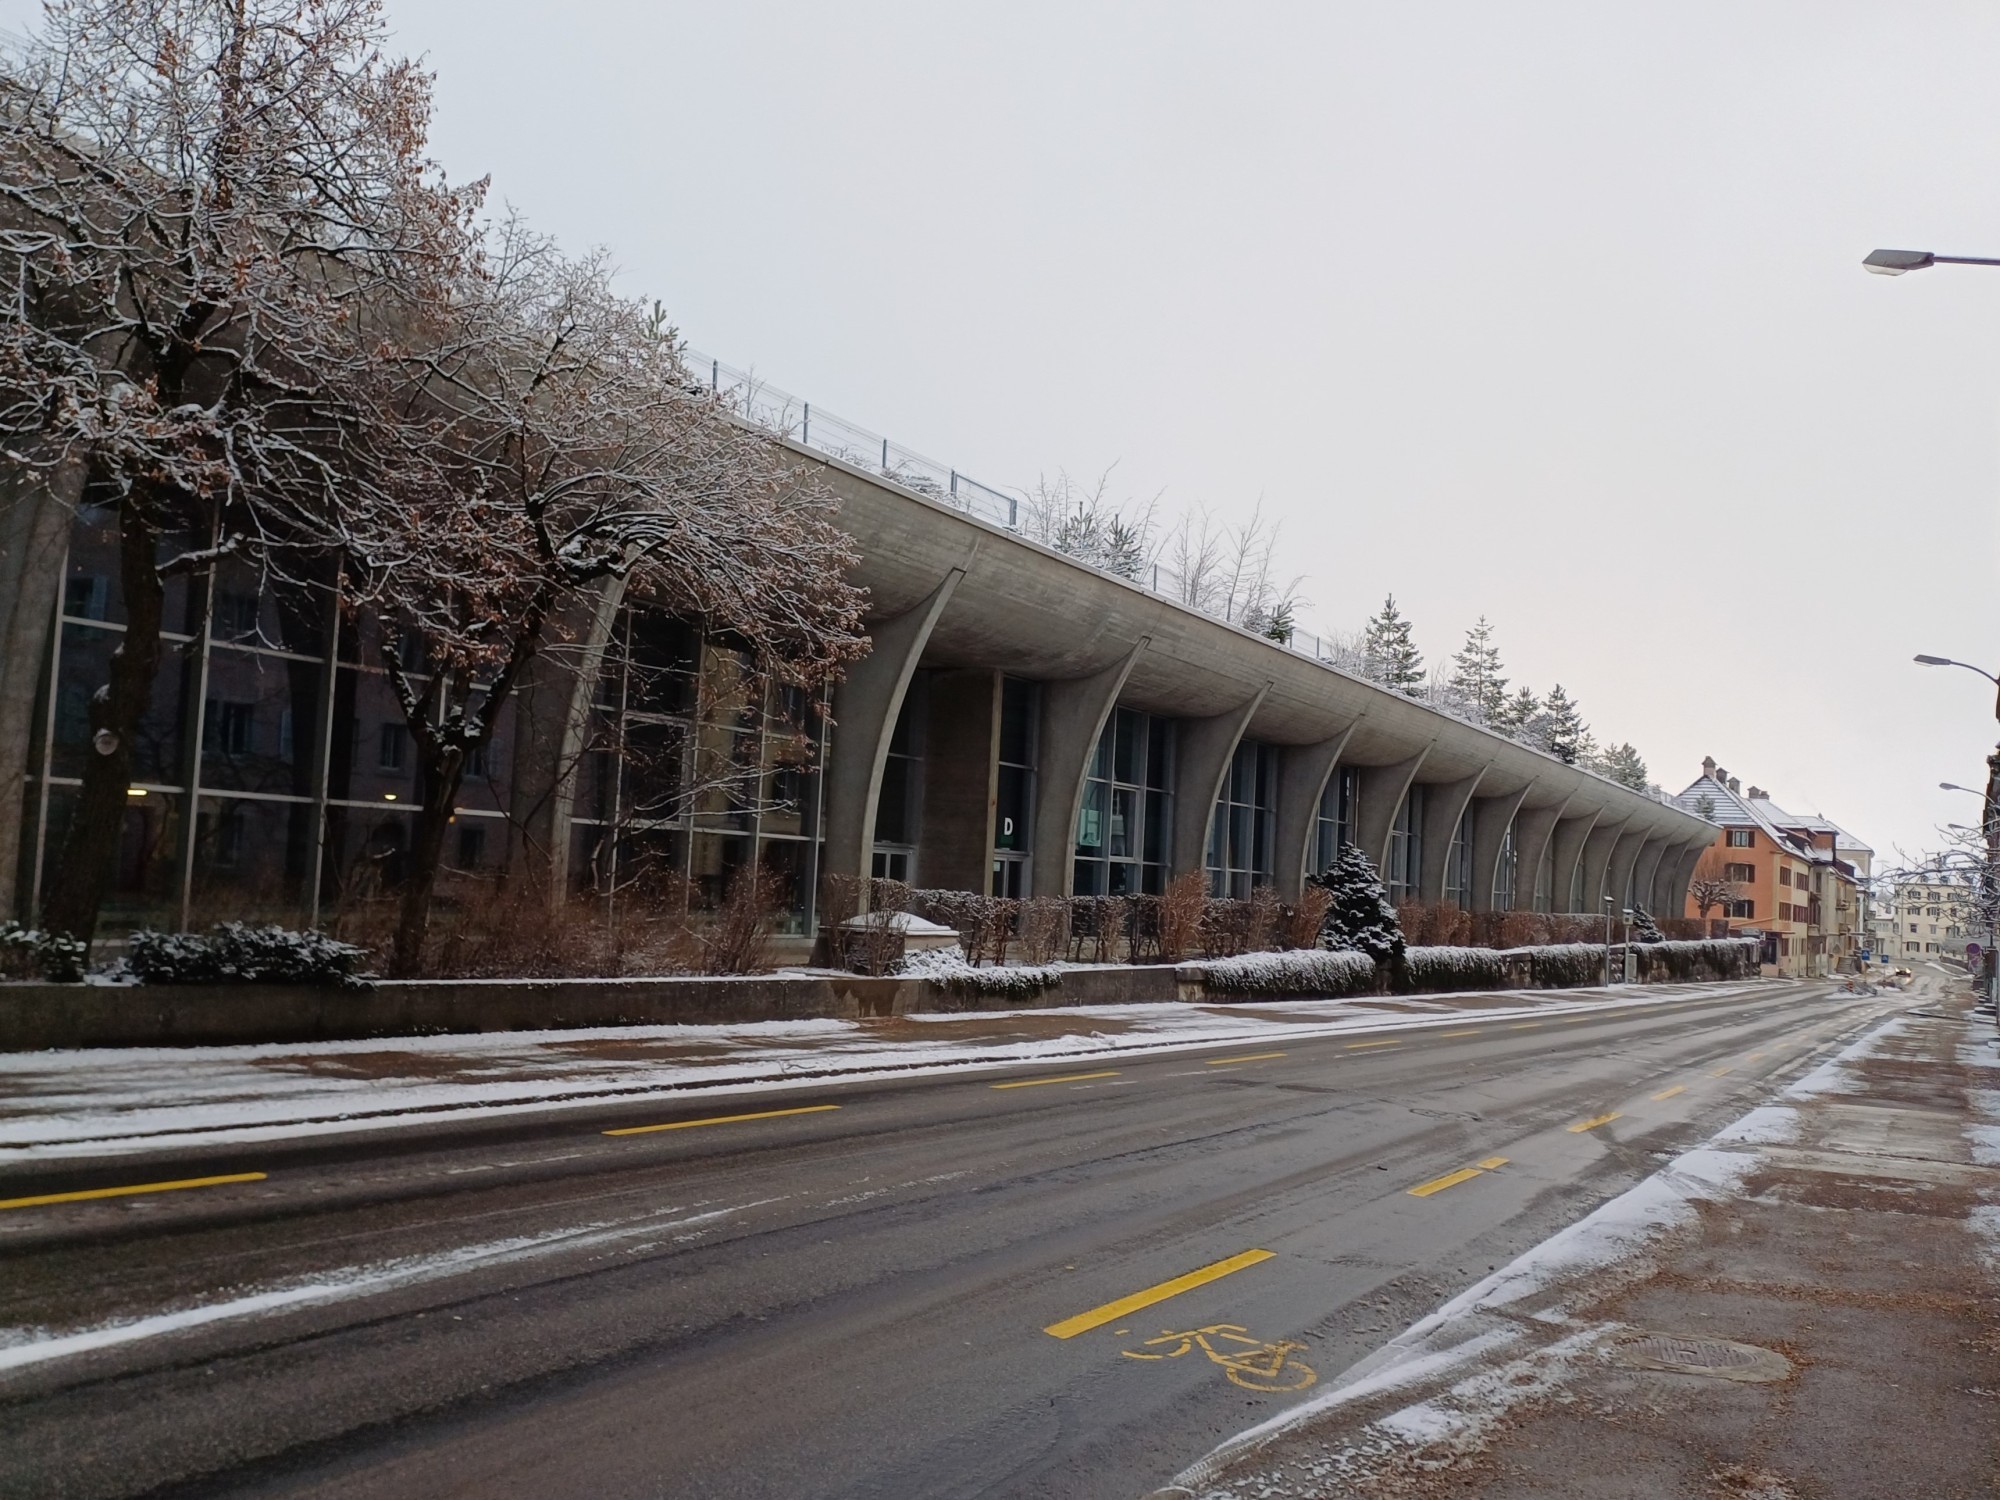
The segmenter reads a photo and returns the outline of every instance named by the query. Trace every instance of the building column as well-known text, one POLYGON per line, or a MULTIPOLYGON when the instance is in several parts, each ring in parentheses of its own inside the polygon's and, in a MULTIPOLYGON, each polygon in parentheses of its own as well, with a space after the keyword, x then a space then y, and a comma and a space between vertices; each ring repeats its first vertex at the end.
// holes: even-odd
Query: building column
POLYGON ((920 863, 925 886, 990 894, 997 790, 1002 674, 986 668, 936 672, 929 682, 920 832, 920 863))
POLYGON ((559 662, 545 652, 530 662, 523 683, 514 695, 515 747, 509 772, 509 794, 515 822, 528 835, 508 850, 509 867, 531 882, 546 878, 545 899, 553 911, 568 899, 573 848, 572 823, 581 760, 590 734, 594 691, 624 594, 625 579, 616 577, 605 580, 593 597, 579 602, 571 621, 577 641, 573 658, 559 662), (529 853, 539 844, 545 859, 533 860, 529 853))
POLYGON ((1664 834, 1654 834, 1642 851, 1634 872, 1635 900, 1657 920, 1658 914, 1654 906, 1653 892, 1659 867, 1674 846, 1664 834))
POLYGON ((1418 888, 1419 899, 1433 904, 1442 902, 1452 840, 1488 766, 1470 776, 1451 783, 1434 783, 1429 786, 1421 836, 1421 868, 1418 888))
MULTIPOLYGON (((1520 909, 1532 909, 1541 861, 1546 850, 1550 853, 1552 867, 1556 863, 1551 845, 1563 812, 1572 798, 1565 797, 1562 802, 1518 809, 1514 821, 1517 864, 1516 895, 1519 908, 1525 871, 1527 905, 1520 909)), ((1550 896, 1552 910, 1556 910, 1567 901, 1567 886, 1558 886, 1553 869, 1550 896)))
POLYGON ((1611 861, 1629 818, 1607 823, 1601 817, 1585 840, 1580 863, 1582 874, 1582 904, 1586 913, 1600 917, 1604 909, 1603 898, 1609 892, 1608 878, 1611 861))
POLYGON ((1663 864, 1661 878, 1663 883, 1657 898, 1678 915, 1687 916, 1687 890, 1703 857, 1714 845, 1712 839, 1692 841, 1677 851, 1670 863, 1663 864))
POLYGON ((1629 825, 1616 849, 1607 874, 1610 892, 1622 910, 1628 903, 1627 896, 1635 896, 1635 873, 1639 862, 1655 836, 1643 828, 1629 825))
POLYGON ((1396 814, 1431 746, 1428 742, 1417 754, 1401 762, 1385 766, 1359 768, 1359 809, 1355 841, 1380 872, 1385 868, 1390 837, 1396 814))
MULTIPOLYGON (((1472 864, 1472 887, 1470 909, 1477 912, 1495 910, 1493 896, 1501 854, 1508 828, 1516 823, 1521 806, 1533 786, 1532 782, 1515 794, 1476 799, 1472 864)), ((1517 828, 1514 846, 1516 865, 1513 909, 1520 909, 1523 872, 1527 874, 1531 904, 1534 866, 1523 863, 1521 839, 1517 828)))
POLYGON ((823 775, 826 807, 823 876, 850 876, 862 881, 861 904, 865 910, 878 801, 890 740, 922 651, 966 570, 954 567, 925 599, 905 613, 871 627, 871 652, 854 665, 836 689, 833 698, 834 730, 823 775))
POLYGON ((1599 811, 1572 817, 1559 818, 1553 833, 1552 905, 1556 913, 1571 913, 1572 906, 1582 904, 1582 898, 1573 896, 1588 839, 1602 815, 1599 811))
MULTIPOLYGON (((49 658, 63 583, 64 561, 76 507, 82 497, 87 466, 74 458, 47 475, 26 465, 10 465, 0 484, 0 920, 13 915, 22 895, 17 889, 20 843, 26 817, 26 779, 38 762, 41 738, 33 711, 44 666, 49 658)), ((32 926, 36 914, 24 911, 20 915, 32 926)))
POLYGON ((1204 868, 1207 837, 1217 798, 1223 787, 1235 752, 1253 716, 1272 686, 1268 681, 1237 709, 1198 719, 1181 719, 1177 730, 1172 871, 1175 876, 1204 868))
POLYGON ((1084 678, 1042 683, 1037 752, 1035 818, 1031 851, 1031 888, 1036 896, 1073 895, 1073 847, 1088 770, 1100 736, 1134 667, 1151 640, 1142 636, 1121 660, 1084 678))
POLYGON ((1319 807, 1340 753, 1360 722, 1359 718, 1336 738, 1309 745, 1281 747, 1277 806, 1275 814, 1274 885, 1281 900, 1297 901, 1309 873, 1306 866, 1314 845, 1319 807))

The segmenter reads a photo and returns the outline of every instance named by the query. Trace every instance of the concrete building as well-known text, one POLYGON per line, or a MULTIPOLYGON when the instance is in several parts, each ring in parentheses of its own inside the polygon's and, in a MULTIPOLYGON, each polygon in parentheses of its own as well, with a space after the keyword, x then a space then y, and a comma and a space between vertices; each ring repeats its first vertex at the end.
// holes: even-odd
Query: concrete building
MULTIPOLYGON (((826 704, 741 700, 741 658, 730 645, 608 597, 524 687, 465 789, 440 900, 475 901, 503 875, 524 875, 556 895, 594 889, 615 900, 620 875, 643 865, 683 877, 702 900, 752 859, 781 877, 797 929, 809 926, 821 876, 877 874, 922 885, 1020 895, 1156 891, 1183 870, 1206 870, 1212 890, 1238 896, 1263 883, 1288 897, 1347 840, 1364 847, 1398 895, 1490 908, 1601 912, 1603 898, 1672 913, 1717 830, 1689 807, 1647 796, 1335 669, 1310 649, 1266 639, 1028 540, 1009 527, 1006 497, 911 475, 901 451, 849 427, 831 448, 819 413, 786 441, 838 491, 842 525, 858 541, 873 647, 826 704), (759 769, 756 792, 678 796, 690 757, 703 752, 759 769), (605 641, 619 643, 616 671, 587 670, 605 641)), ((321 924, 394 888, 416 792, 414 758, 378 665, 373 625, 344 622, 312 588, 263 590, 247 569, 226 562, 210 584, 176 579, 168 605, 172 638, 146 726, 108 930, 242 917, 321 924)), ((122 626, 112 516, 34 491, 0 496, 0 561, 12 589, 0 626, 0 784, 15 837, 0 853, 0 910, 33 915, 84 755, 87 703, 122 626)))
POLYGON ((1900 880, 1878 892, 1870 930, 1880 959, 1907 966, 1921 960, 1964 959, 1968 943, 1984 943, 1986 934, 1977 925, 1971 881, 1941 877, 1900 880))
MULTIPOLYGON (((1732 932, 1764 939, 1763 965, 1773 973, 1798 976, 1826 974, 1853 967, 1868 932, 1868 877, 1873 850, 1829 820, 1787 812, 1759 787, 1748 788, 1709 758, 1703 761, 1703 774, 1675 799, 1681 806, 1721 825, 1714 842, 1697 863, 1694 878, 1728 881, 1736 890, 1724 913, 1732 932)), ((1690 900, 1686 915, 1701 914, 1690 900)))

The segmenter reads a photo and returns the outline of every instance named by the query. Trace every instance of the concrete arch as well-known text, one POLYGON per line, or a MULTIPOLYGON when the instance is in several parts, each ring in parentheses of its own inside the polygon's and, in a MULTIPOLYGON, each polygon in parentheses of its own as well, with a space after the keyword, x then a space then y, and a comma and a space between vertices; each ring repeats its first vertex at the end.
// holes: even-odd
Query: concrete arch
POLYGON ((1582 875, 1582 906, 1584 911, 1593 914, 1602 914, 1603 898, 1608 892, 1608 880, 1612 857, 1630 819, 1625 817, 1614 821, 1600 818, 1585 840, 1580 860, 1582 875))
POLYGON ((1231 711, 1198 719, 1181 719, 1178 724, 1174 778, 1175 784, 1174 827, 1171 867, 1175 876, 1204 868, 1207 839, 1214 809, 1235 752, 1251 720, 1272 686, 1267 681, 1246 701, 1231 711))
POLYGON ((1574 907, 1583 905, 1586 898, 1575 895, 1583 867, 1583 856, 1590 837, 1602 815, 1600 809, 1570 817, 1560 818, 1552 836, 1554 851, 1552 906, 1556 912, 1569 912, 1574 907))
POLYGON ((1419 899, 1434 903, 1442 901, 1448 870, 1451 844, 1489 764, 1470 776, 1451 783, 1434 784, 1428 787, 1422 833, 1419 899))
MULTIPOLYGON (((1541 862, 1545 852, 1551 852, 1551 863, 1553 868, 1552 842, 1558 825, 1572 797, 1566 796, 1559 802, 1518 809, 1514 818, 1517 865, 1516 895, 1518 907, 1522 884, 1522 872, 1526 872, 1528 900, 1527 908, 1532 910, 1541 862)), ((1567 886, 1557 884, 1552 867, 1550 894, 1551 909, 1558 909, 1567 896, 1567 886)))
POLYGON ((1633 881, 1635 902, 1656 918, 1661 914, 1655 909, 1653 891, 1659 866, 1671 847, 1666 835, 1656 832, 1649 837, 1634 868, 1633 881))
POLYGON ((1629 819, 1615 844, 1606 866, 1604 893, 1612 897, 1614 909, 1621 910, 1626 906, 1632 872, 1648 837, 1648 830, 1629 819))
POLYGON ((1355 840, 1380 872, 1385 867, 1389 840, 1395 816, 1431 748, 1428 744, 1412 757, 1391 765, 1360 768, 1359 783, 1360 806, 1355 840))
MULTIPOLYGON (((588 610, 587 618, 570 622, 581 638, 569 661, 557 666, 545 652, 530 663, 526 680, 515 694, 517 762, 546 770, 538 777, 516 775, 513 791, 514 814, 546 851, 547 902, 554 910, 568 898, 573 841, 570 832, 582 754, 589 735, 593 698, 614 625, 624 601, 625 578, 606 579, 594 597, 579 607, 588 610)), ((525 873, 535 865, 519 858, 522 850, 514 854, 525 873)))
POLYGON ((1043 684, 1037 759, 1038 798, 1035 816, 1031 879, 1033 892, 1040 897, 1073 895, 1074 867, 1072 848, 1090 764, 1099 740, 1134 666, 1150 645, 1150 637, 1141 636, 1121 660, 1086 677, 1043 684))
POLYGON ((1513 909, 1521 909, 1522 870, 1528 873, 1530 902, 1534 867, 1523 862, 1520 833, 1517 826, 1520 808, 1535 784, 1531 783, 1516 793, 1476 800, 1472 868, 1473 888, 1472 911, 1496 910, 1493 898, 1501 854, 1508 828, 1516 827, 1514 846, 1516 867, 1513 909))
POLYGON ((1358 719, 1338 736, 1309 745, 1282 747, 1277 804, 1275 812, 1274 886, 1282 900, 1296 900, 1303 887, 1308 859, 1314 844, 1319 807, 1340 755, 1360 721, 1358 719))
POLYGON ((951 569, 923 600, 905 612, 871 628, 872 651, 856 663, 836 689, 833 704, 834 728, 831 753, 824 773, 826 806, 823 872, 865 878, 870 870, 879 796, 891 737, 921 655, 966 571, 959 567, 951 569))

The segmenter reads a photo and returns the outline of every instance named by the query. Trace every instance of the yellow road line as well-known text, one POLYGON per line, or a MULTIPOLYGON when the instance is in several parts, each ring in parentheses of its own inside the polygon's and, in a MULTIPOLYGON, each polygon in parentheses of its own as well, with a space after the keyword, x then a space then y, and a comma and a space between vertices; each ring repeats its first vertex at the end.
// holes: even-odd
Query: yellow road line
POLYGON ((1118 1070, 1107 1070, 1071 1075, 1065 1075, 992 1084, 990 1088, 1002 1090, 1097 1079, 1118 1076, 1118 1070))
POLYGON ((1045 1327, 1046 1334, 1065 1340, 1126 1316, 1131 1313, 1275 1257, 1273 1252, 1262 1249, 1250 1249, 1176 1278, 1163 1282, 1045 1327))
POLYGON ((1655 1101, 1664 1101, 1686 1091, 1686 1085, 1676 1085, 1662 1091, 1652 1094, 1651 1099, 1655 1101))
POLYGON ((1346 1044, 1346 1050, 1359 1050, 1363 1049, 1395 1046, 1401 1043, 1396 1040, 1380 1040, 1382 1041, 1361 1042, 1346 1044))
POLYGON ((1502 1156, 1492 1156, 1482 1160, 1475 1164, 1480 1168, 1486 1170, 1494 1170, 1508 1164, 1510 1159, 1502 1156))
POLYGON ((1579 1122, 1568 1127, 1569 1133, 1579 1133, 1593 1129, 1622 1117, 1622 1113, 1614 1111, 1603 1115, 1579 1122))
POLYGON ((1509 1029, 1531 1029, 1539 1027, 1545 1023, 1532 1021, 1524 1023, 1517 1023, 1509 1027, 1509 1029))
POLYGON ((1286 1057, 1288 1053, 1281 1051, 1274 1051, 1265 1053, 1248 1055, 1236 1057, 1208 1060, 1206 1065, 1215 1066, 1227 1064, 1252 1062, 1286 1057))
POLYGON ((1407 1190, 1410 1196, 1427 1197, 1484 1174, 1477 1168, 1463 1168, 1407 1190))
POLYGON ((227 1184, 266 1180, 267 1174, 260 1172, 250 1172, 57 1193, 0 1200, 0 1210, 146 1194, 227 1184))
POLYGON ((1723 1076, 1728 1074, 1734 1070, 1730 1067, 1726 1066, 1712 1070, 1712 1076, 1723 1076))
POLYGON ((1762 1060, 1766 1054, 1762 1052, 1755 1052, 1748 1055, 1747 1060, 1751 1062, 1762 1060))
POLYGON ((1594 1020, 1594 1016, 1585 1015, 1562 1017, 1563 1023, 1572 1024, 1582 1023, 1594 1020))
POLYGON ((624 1127, 601 1132, 608 1136, 625 1136, 763 1119, 800 1115, 839 1109, 839 1105, 822 1105, 788 1108, 633 1127, 624 1127))
POLYGON ((1441 1038, 1460 1038, 1480 1035, 1481 1031, 1476 1029, 1449 1032, 1440 1034, 1441 1038))

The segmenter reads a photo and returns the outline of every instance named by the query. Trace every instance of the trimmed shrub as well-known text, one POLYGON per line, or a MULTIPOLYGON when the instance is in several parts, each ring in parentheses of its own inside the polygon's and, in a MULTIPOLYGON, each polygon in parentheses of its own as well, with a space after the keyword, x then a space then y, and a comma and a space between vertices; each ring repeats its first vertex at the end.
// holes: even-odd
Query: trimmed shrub
POLYGON ((1755 974, 1757 969, 1758 940, 1749 938, 1694 941, 1663 941, 1634 947, 1632 951, 1638 978, 1654 982, 1683 982, 1706 979, 1730 979, 1755 974))
POLYGON ((907 956, 895 971, 896 977, 926 980, 938 984, 955 993, 1029 999, 1061 986, 1063 969, 1058 965, 1025 966, 974 966, 959 948, 938 948, 907 956))
POLYGON ((1539 988, 1585 987, 1602 983, 1606 950, 1602 944, 1571 942, 1528 949, 1532 984, 1539 988))
POLYGON ((1216 959, 1200 965, 1206 977, 1206 988, 1228 994, 1330 998, 1371 993, 1378 987, 1378 970, 1374 961, 1362 952, 1301 949, 1278 952, 1260 952, 1216 959))
POLYGON ((0 977, 37 977, 55 983, 76 983, 83 979, 88 959, 88 945, 84 940, 67 935, 27 928, 12 920, 0 923, 0 977))
POLYGON ((1413 993, 1427 993, 1508 988, 1511 969, 1507 954, 1495 949, 1451 946, 1407 947, 1405 954, 1406 989, 1413 993))
POLYGON ((222 923, 208 934, 166 933, 143 930, 131 934, 127 956, 129 970, 147 984, 251 983, 360 985, 366 977, 358 971, 368 956, 366 949, 338 941, 318 931, 296 931, 274 926, 258 928, 239 923, 222 923))

